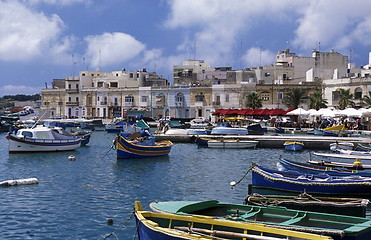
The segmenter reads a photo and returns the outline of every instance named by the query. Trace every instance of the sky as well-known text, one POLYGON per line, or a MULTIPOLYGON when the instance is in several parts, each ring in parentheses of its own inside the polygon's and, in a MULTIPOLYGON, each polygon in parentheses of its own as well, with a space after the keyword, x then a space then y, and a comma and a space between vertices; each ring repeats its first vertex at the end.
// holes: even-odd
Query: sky
POLYGON ((202 59, 213 68, 227 66, 237 69, 273 64, 276 54, 281 50, 288 48, 299 56, 310 56, 313 48, 327 53, 332 49, 349 57, 351 62, 355 62, 357 67, 368 64, 368 57, 371 47, 371 1, 359 0, 232 0, 228 1, 224 0, 0 0, 0 95, 29 94, 40 93, 42 88, 51 87, 52 79, 63 79, 69 76, 77 76, 80 71, 94 71, 98 68, 105 73, 125 69, 132 72, 145 67, 150 72, 156 72, 171 81, 173 65, 180 65, 185 61, 191 59, 202 59))

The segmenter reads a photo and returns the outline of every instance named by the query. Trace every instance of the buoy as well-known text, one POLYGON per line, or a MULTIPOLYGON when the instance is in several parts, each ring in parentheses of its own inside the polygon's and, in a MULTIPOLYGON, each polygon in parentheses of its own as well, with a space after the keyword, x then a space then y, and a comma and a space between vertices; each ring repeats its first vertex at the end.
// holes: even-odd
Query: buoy
POLYGON ((70 155, 68 158, 69 161, 75 161, 76 159, 74 155, 70 155))
POLYGON ((236 183, 237 182, 234 181, 230 182, 230 186, 232 186, 232 187, 236 185, 236 183))
POLYGON ((113 219, 108 219, 107 222, 108 225, 111 226, 113 225, 113 219))
POLYGON ((355 162, 353 164, 354 167, 362 167, 363 165, 359 158, 357 158, 355 162))
POLYGON ((0 186, 8 186, 21 185, 25 185, 38 184, 39 182, 37 178, 28 178, 24 179, 8 180, 0 182, 0 186))

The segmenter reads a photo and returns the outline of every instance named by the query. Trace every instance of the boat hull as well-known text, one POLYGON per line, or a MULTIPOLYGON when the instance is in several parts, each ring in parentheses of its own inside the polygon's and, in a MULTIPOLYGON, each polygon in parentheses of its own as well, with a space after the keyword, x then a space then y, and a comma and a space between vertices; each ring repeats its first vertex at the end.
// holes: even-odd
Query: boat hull
POLYGON ((285 142, 284 145, 285 150, 292 151, 302 151, 303 149, 303 143, 297 142, 285 142))
POLYGON ((36 152, 44 152, 67 151, 71 151, 76 149, 81 146, 81 138, 69 139, 56 140, 46 139, 37 139, 23 138, 19 138, 9 133, 7 137, 9 145, 9 153, 13 153, 36 152))
POLYGON ((152 146, 145 146, 133 143, 133 142, 127 140, 121 136, 118 136, 118 138, 116 142, 117 158, 119 159, 132 158, 145 158, 154 157, 167 156, 170 152, 172 146, 172 142, 168 141, 163 141, 159 142, 152 146))
POLYGON ((216 148, 233 149, 237 149, 254 148, 257 146, 258 142, 259 141, 252 141, 234 140, 225 140, 221 141, 215 140, 208 140, 207 144, 209 148, 216 148))
POLYGON ((270 169, 258 167, 254 167, 252 170, 252 186, 257 187, 296 193, 306 192, 310 194, 332 195, 357 196, 367 196, 371 194, 371 178, 366 178, 366 179, 356 176, 352 179, 326 175, 308 175, 290 171, 278 171, 270 169))
POLYGON ((166 214, 171 214, 195 216, 201 216, 232 221, 249 223, 254 222, 277 228, 292 229, 303 232, 319 233, 325 235, 333 237, 335 239, 366 239, 371 236, 371 220, 366 218, 324 213, 303 211, 289 209, 282 207, 267 207, 225 203, 221 203, 215 200, 209 201, 180 201, 158 202, 151 202, 150 207, 153 211, 166 214))
POLYGON ((247 135, 248 133, 248 132, 247 128, 242 128, 224 127, 214 127, 211 132, 212 135, 247 135))
POLYGON ((371 171, 367 170, 359 170, 361 171, 350 170, 338 167, 329 167, 309 164, 307 163, 296 162, 291 160, 280 158, 278 163, 277 165, 279 170, 297 171, 302 173, 311 174, 327 174, 333 176, 352 176, 350 175, 356 176, 371 177, 371 171))

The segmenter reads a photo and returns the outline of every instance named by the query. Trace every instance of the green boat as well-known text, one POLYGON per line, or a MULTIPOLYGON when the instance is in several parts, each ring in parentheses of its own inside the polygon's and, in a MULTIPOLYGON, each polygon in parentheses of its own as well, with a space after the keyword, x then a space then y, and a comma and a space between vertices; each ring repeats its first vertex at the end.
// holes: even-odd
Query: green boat
POLYGON ((211 217, 218 219, 232 220, 240 222, 251 222, 263 224, 266 226, 284 229, 320 234, 332 237, 334 239, 363 239, 371 240, 371 219, 341 215, 294 210, 288 209, 284 207, 267 207, 238 204, 222 203, 216 200, 208 201, 180 201, 158 202, 151 202, 150 207, 153 211, 163 213, 169 213, 183 215, 199 215, 211 217))

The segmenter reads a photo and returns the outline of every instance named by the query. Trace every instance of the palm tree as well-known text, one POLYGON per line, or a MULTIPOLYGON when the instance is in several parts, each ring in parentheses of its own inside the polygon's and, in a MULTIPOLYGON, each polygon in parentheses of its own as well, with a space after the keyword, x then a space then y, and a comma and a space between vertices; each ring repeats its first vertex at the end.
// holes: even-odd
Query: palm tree
POLYGON ((302 89, 296 88, 295 88, 291 90, 284 96, 283 103, 290 108, 292 108, 296 109, 301 103, 301 101, 305 99, 305 93, 302 89))
POLYGON ((367 96, 363 96, 365 97, 361 98, 361 104, 362 106, 371 107, 371 91, 369 91, 369 95, 367 96))
POLYGON ((250 94, 247 97, 247 105, 246 103, 247 107, 248 107, 252 109, 257 109, 262 107, 262 101, 259 94, 258 94, 254 92, 250 94))
POLYGON ((350 99, 353 99, 353 95, 350 91, 350 89, 340 89, 339 92, 339 107, 340 109, 344 109, 348 107, 349 106, 354 107, 355 105, 355 103, 350 99))
POLYGON ((322 91, 318 90, 308 96, 310 103, 309 105, 310 109, 314 109, 318 110, 322 108, 326 108, 328 103, 326 99, 323 99, 322 91))

